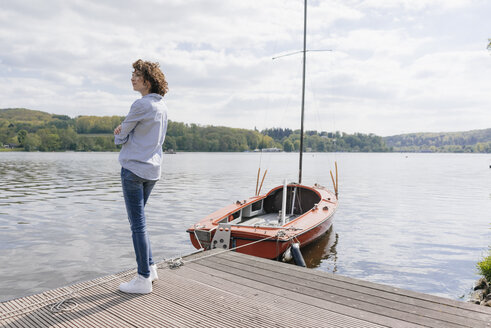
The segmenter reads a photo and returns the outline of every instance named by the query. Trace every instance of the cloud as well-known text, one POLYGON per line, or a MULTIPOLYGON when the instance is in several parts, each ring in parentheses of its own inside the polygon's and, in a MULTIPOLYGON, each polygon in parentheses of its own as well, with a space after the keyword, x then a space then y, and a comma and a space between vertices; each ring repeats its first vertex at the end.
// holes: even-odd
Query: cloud
POLYGON ((367 8, 379 10, 384 9, 409 11, 412 12, 417 12, 419 15, 423 11, 433 8, 438 10, 453 9, 469 6, 469 0, 395 0, 391 1, 377 0, 366 0, 359 3, 360 8, 367 8))
MULTIPOLYGON (((249 128, 279 126, 297 128, 299 123, 302 54, 271 60, 273 56, 301 50, 303 39, 303 2, 295 0, 248 1, 190 0, 143 1, 138 3, 130 0, 114 1, 48 0, 41 3, 25 0, 4 4, 0 13, 0 107, 24 107, 66 115, 125 115, 132 101, 138 97, 129 84, 132 62, 140 58, 159 62, 169 82, 170 91, 166 96, 170 118, 175 121, 249 128)), ((372 132, 384 135, 405 132, 484 128, 490 120, 486 85, 490 85, 489 55, 485 49, 491 24, 485 14, 491 7, 486 1, 435 0, 431 1, 328 0, 308 2, 308 49, 331 49, 332 52, 309 52, 307 63, 306 122, 308 129, 336 129, 348 132, 372 132), (451 117, 458 119, 461 125, 452 122, 451 117)))

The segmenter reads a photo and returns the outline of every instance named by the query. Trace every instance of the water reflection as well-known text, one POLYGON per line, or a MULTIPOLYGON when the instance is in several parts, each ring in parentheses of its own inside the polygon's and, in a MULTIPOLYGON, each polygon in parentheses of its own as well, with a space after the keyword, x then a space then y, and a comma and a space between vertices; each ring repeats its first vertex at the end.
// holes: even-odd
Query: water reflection
POLYGON ((302 248, 302 254, 308 268, 317 268, 322 265, 322 270, 334 273, 337 271, 337 254, 336 247, 338 243, 339 235, 333 231, 333 225, 323 236, 322 236, 314 242, 302 248))

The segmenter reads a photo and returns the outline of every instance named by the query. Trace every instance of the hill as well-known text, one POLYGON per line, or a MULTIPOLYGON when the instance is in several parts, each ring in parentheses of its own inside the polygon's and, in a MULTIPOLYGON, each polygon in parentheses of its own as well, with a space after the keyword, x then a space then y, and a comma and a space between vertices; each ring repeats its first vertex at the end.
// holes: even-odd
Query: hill
POLYGON ((8 108, 6 109, 0 109, 0 147, 17 148, 29 151, 35 150, 44 151, 61 151, 66 150, 89 151, 115 151, 119 149, 114 144, 112 133, 113 129, 122 121, 123 117, 116 116, 110 117, 80 116, 73 119, 66 115, 51 114, 40 111, 21 108, 8 108), (93 135, 98 133, 106 134, 104 135, 93 135))
POLYGON ((396 135, 384 138, 385 143, 395 151, 408 152, 478 152, 491 153, 491 128, 487 129, 458 132, 426 133, 416 133, 396 135))
POLYGON ((0 120, 4 120, 14 122, 23 123, 42 124, 50 121, 53 119, 52 115, 45 112, 35 110, 31 110, 23 108, 9 108, 5 109, 0 109, 0 120))
MULTIPOLYGON (((116 151, 120 148, 113 143, 113 130, 125 118, 120 116, 79 116, 75 118, 22 108, 0 109, 0 149, 3 145, 21 150, 58 151, 70 150, 79 151, 116 151)), ((383 138, 373 134, 331 132, 305 131, 304 150, 318 152, 383 152, 396 151, 419 152, 491 152, 491 129, 464 132, 442 133, 416 133, 399 135, 383 138)), ((215 126, 205 126, 169 121, 167 135, 165 140, 164 149, 173 149, 179 151, 215 151, 219 152, 252 151, 256 149, 273 148, 289 152, 300 150, 300 132, 296 130, 277 128, 272 128, 261 131, 215 126)))

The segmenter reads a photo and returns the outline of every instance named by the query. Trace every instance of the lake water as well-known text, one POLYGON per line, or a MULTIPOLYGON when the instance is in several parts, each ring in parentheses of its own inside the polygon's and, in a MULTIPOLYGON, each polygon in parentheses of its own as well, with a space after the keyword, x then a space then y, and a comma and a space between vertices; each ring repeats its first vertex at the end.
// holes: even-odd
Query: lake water
MULTIPOLYGON (((491 241, 491 156, 487 154, 428 154, 306 153, 304 157, 304 184, 320 183, 331 188, 330 172, 336 159, 339 169, 340 202, 331 231, 317 242, 303 250, 308 266, 325 271, 459 300, 468 293, 477 277, 476 264, 486 253, 491 241)), ((32 294, 132 268, 135 264, 129 228, 120 186, 118 153, 5 153, 0 153, 0 301, 32 294)), ((278 153, 180 153, 164 157, 163 178, 156 186, 147 205, 148 226, 155 258, 160 260, 193 252, 186 229, 207 214, 225 205, 251 196, 255 191, 258 166, 268 170, 262 192, 281 184, 283 180, 296 181, 298 177, 298 154, 278 153)))

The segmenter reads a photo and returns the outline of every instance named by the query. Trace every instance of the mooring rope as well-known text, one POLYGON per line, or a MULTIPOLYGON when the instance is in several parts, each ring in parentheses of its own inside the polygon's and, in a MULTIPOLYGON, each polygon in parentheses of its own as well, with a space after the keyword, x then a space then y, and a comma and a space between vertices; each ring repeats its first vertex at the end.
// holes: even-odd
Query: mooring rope
MULTIPOLYGON (((168 268, 173 269, 178 268, 186 263, 190 263, 207 258, 215 256, 222 254, 226 252, 234 251, 243 247, 251 246, 251 245, 268 240, 273 238, 280 237, 285 235, 285 231, 281 230, 275 235, 271 236, 258 240, 239 246, 234 247, 210 254, 196 258, 187 260, 182 260, 182 257, 178 258, 179 259, 169 260, 165 261, 165 263, 168 263, 168 268)), ((160 266, 159 268, 164 268, 160 266)))
POLYGON ((70 298, 66 298, 62 300, 50 307, 50 312, 55 313, 67 312, 75 309, 78 305, 73 299, 71 296, 70 298))
MULTIPOLYGON (((78 307, 78 303, 74 299, 79 292, 110 282, 117 279, 120 279, 134 273, 134 269, 128 269, 128 272, 123 271, 116 276, 106 280, 103 279, 99 282, 90 284, 84 287, 73 289, 64 294, 47 298, 20 308, 5 312, 0 313, 0 320, 5 320, 25 314, 26 314, 30 308, 62 298, 64 298, 51 306, 47 305, 49 311, 54 314, 71 311, 78 307)), ((169 269, 176 269, 187 263, 190 263, 207 258, 220 255, 226 252, 232 251, 277 237, 281 237, 286 234, 284 230, 280 230, 276 235, 271 236, 245 244, 196 258, 187 260, 183 260, 182 257, 176 257, 166 260, 164 259, 163 263, 166 264, 169 269)), ((160 265, 156 266, 162 270, 164 267, 160 265)))

